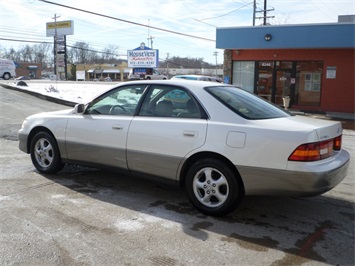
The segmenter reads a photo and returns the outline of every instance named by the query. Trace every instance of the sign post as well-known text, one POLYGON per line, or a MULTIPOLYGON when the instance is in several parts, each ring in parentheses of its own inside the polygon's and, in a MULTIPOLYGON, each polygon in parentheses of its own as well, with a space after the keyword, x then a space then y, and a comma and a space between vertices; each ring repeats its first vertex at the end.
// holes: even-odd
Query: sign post
POLYGON ((67 66, 66 43, 66 35, 74 35, 74 23, 72 20, 64 21, 57 21, 58 16, 55 14, 54 18, 55 22, 46 22, 46 37, 54 37, 54 56, 55 60, 54 60, 56 80, 63 72, 67 80, 67 66))

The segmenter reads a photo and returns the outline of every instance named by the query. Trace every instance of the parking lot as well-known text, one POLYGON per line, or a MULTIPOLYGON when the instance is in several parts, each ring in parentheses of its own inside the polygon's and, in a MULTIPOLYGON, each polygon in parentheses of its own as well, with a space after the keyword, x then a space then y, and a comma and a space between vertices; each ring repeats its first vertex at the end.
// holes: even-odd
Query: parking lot
MULTIPOLYGON (((195 210, 188 200, 183 190, 164 186, 160 184, 115 172, 69 165, 56 175, 42 175, 34 169, 29 156, 18 150, 17 131, 26 115, 46 110, 59 110, 67 107, 45 101, 32 96, 0 87, 0 143, 1 155, 0 170, 0 265, 271 265, 354 265, 354 213, 355 163, 351 161, 349 173, 345 180, 333 190, 318 197, 306 198, 280 197, 247 197, 239 208, 228 216, 216 218, 205 216, 195 210)), ((343 136, 343 147, 355 158, 355 131, 345 130, 343 136)))

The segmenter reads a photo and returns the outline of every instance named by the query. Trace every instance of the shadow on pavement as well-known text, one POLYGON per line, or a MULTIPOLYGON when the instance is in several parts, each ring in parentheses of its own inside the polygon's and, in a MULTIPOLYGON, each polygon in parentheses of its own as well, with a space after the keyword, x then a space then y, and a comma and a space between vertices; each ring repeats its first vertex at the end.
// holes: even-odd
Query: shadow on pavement
POLYGON ((66 166, 63 171, 55 175, 44 176, 50 180, 77 192, 101 201, 144 214, 181 224, 184 233, 190 236, 204 241, 208 240, 210 232, 220 234, 220 241, 234 244, 245 249, 267 253, 268 249, 275 249, 287 253, 284 258, 273 263, 273 265, 300 265, 304 263, 315 261, 322 263, 354 265, 353 241, 354 237, 354 204, 350 202, 325 195, 311 198, 271 197, 250 196, 246 198, 239 208, 227 216, 223 217, 209 217, 198 212, 189 202, 183 189, 178 189, 165 186, 145 180, 104 170, 93 169, 75 166, 66 166), (341 259, 337 256, 323 257, 331 251, 332 254, 342 253, 341 259), (333 240, 341 241, 341 245, 336 244, 333 240))

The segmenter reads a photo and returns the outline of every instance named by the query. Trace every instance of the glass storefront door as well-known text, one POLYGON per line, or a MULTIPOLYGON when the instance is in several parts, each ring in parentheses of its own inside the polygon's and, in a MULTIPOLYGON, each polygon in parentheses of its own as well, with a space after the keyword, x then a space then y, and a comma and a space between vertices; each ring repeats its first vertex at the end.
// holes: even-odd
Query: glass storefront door
POLYGON ((288 61, 260 61, 256 63, 258 65, 256 78, 257 82, 256 94, 278 105, 283 105, 283 97, 287 96, 291 97, 292 73, 292 62, 288 61))
POLYGON ((259 96, 264 98, 270 101, 272 100, 272 80, 273 74, 271 70, 259 70, 258 76, 258 80, 257 93, 259 96))
POLYGON ((279 105, 283 105, 283 97, 288 96, 290 96, 291 88, 291 71, 289 70, 278 70, 277 69, 276 74, 275 94, 273 98, 273 102, 279 105))
POLYGON ((272 101, 273 82, 274 62, 272 61, 261 61, 257 63, 257 78, 257 89, 256 94, 263 98, 268 99, 266 100, 272 101))

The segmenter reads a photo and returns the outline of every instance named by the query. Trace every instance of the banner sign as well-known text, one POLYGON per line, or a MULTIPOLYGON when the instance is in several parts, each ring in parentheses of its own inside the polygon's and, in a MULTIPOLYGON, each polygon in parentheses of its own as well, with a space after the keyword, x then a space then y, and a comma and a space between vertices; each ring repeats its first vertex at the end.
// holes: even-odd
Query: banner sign
POLYGON ((127 55, 128 67, 133 68, 154 68, 158 67, 159 61, 159 50, 153 49, 146 47, 142 42, 141 46, 133 50, 129 50, 127 51, 127 55))
POLYGON ((47 22, 46 25, 46 36, 48 37, 55 36, 55 32, 57 31, 57 35, 73 35, 74 33, 74 22, 73 20, 70 20, 66 21, 57 21, 56 23, 54 22, 47 22))

